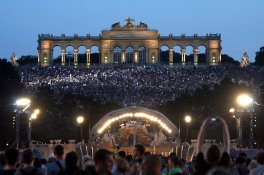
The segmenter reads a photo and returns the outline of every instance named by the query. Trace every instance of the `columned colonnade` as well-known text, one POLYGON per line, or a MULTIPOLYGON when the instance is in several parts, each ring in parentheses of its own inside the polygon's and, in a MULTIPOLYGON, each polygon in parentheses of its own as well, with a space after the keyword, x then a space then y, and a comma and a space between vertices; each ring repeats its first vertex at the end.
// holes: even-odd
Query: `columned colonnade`
POLYGON ((66 64, 66 47, 71 46, 73 47, 73 55, 74 65, 78 65, 78 51, 80 46, 84 46, 86 55, 86 63, 91 64, 91 46, 97 46, 98 48, 100 57, 99 62, 100 64, 119 63, 143 63, 154 64, 160 62, 160 50, 162 46, 167 46, 169 49, 169 63, 173 63, 174 46, 180 46, 181 63, 186 65, 186 46, 193 46, 193 62, 196 66, 198 63, 198 54, 199 52, 198 47, 203 45, 206 49, 206 63, 210 65, 221 63, 221 34, 208 34, 205 36, 199 36, 195 34, 192 36, 185 36, 184 34, 180 36, 174 36, 171 34, 168 36, 160 36, 157 30, 149 30, 146 24, 142 23, 136 26, 131 23, 130 19, 127 19, 127 25, 122 26, 118 23, 113 24, 111 30, 103 30, 99 36, 91 36, 88 34, 85 36, 79 36, 75 33, 74 36, 67 36, 63 34, 60 36, 54 36, 51 34, 42 34, 38 36, 38 61, 43 67, 52 64, 53 60, 53 51, 54 47, 59 46, 61 49, 61 63, 66 64))

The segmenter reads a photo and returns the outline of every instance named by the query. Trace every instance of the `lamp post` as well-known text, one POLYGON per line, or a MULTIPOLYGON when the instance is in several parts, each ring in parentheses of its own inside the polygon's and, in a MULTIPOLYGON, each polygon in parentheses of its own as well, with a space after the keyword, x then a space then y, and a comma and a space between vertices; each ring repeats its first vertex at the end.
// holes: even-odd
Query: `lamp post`
POLYGON ((82 125, 84 121, 84 117, 82 116, 78 116, 76 119, 77 123, 80 127, 80 132, 81 142, 83 139, 83 129, 82 125))
POLYGON ((29 118, 28 127, 28 139, 29 147, 31 147, 31 138, 32 124, 32 120, 38 119, 37 118, 38 114, 39 116, 40 110, 39 109, 35 109, 34 111, 29 118))
POLYGON ((16 113, 15 122, 16 120, 16 148, 19 149, 20 138, 20 134, 19 119, 19 112, 22 113, 26 111, 30 106, 31 100, 27 98, 21 98, 17 100, 16 99, 15 105, 17 106, 16 113))
POLYGON ((237 104, 242 107, 243 107, 243 110, 240 110, 241 113, 236 122, 237 123, 238 135, 238 144, 241 149, 243 146, 243 135, 242 137, 243 130, 243 126, 242 117, 243 113, 246 108, 247 107, 253 103, 253 98, 246 94, 242 94, 240 95, 236 98, 236 100, 237 104))
POLYGON ((187 117, 186 115, 184 119, 187 124, 186 131, 186 143, 188 140, 188 126, 191 121, 191 118, 188 114, 187 117))

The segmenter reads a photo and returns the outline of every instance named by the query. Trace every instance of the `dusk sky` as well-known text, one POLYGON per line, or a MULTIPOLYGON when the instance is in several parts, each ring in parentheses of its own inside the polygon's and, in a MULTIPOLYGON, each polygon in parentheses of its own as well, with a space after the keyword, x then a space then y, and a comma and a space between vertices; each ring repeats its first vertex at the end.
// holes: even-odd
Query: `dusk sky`
POLYGON ((83 35, 89 34, 99 36, 101 30, 110 28, 112 24, 120 21, 123 25, 125 18, 130 17, 136 20, 135 24, 142 22, 148 24, 149 28, 157 29, 161 35, 167 35, 171 33, 174 35, 180 35, 184 33, 187 35, 192 35, 196 33, 199 35, 205 35, 208 33, 222 33, 222 53, 227 54, 236 59, 240 60, 244 52, 248 53, 250 61, 254 61, 255 53, 260 47, 264 46, 264 0, 134 0, 132 1, 124 0, 30 0, 1 0, 0 5, 0 58, 9 58, 14 51, 19 58, 22 55, 37 55, 37 44, 38 34, 43 33, 49 33, 55 35, 60 35, 63 33, 70 36, 74 34, 83 35))

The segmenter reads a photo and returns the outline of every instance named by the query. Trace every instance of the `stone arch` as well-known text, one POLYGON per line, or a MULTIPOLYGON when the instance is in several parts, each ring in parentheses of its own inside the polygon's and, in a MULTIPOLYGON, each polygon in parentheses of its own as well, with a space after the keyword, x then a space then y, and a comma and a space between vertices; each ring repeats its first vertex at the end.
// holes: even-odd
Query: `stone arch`
POLYGON ((182 61, 182 56, 181 52, 182 48, 180 45, 174 45, 173 48, 173 63, 181 63, 182 61))
POLYGON ((194 52, 195 46, 191 45, 193 44, 189 44, 184 46, 186 55, 186 63, 192 63, 193 65, 194 61, 194 52))
POLYGON ((198 52, 197 56, 198 58, 198 63, 201 64, 206 64, 207 55, 206 51, 207 53, 207 49, 205 45, 203 44, 197 46, 198 52))
POLYGON ((70 44, 66 44, 68 45, 65 45, 65 63, 69 65, 70 66, 74 61, 74 46, 70 44))
POLYGON ((87 62, 87 50, 86 52, 87 48, 85 45, 78 45, 77 49, 78 51, 78 61, 79 63, 83 63, 87 62))
POLYGON ((132 107, 128 107, 116 110, 113 111, 108 113, 97 122, 91 130, 91 140, 96 142, 96 140, 102 138, 105 133, 109 132, 109 130, 113 129, 114 125, 118 126, 125 121, 148 121, 148 123, 152 124, 157 128, 155 129, 159 129, 165 133, 167 137, 167 138, 175 143, 180 140, 179 139, 179 131, 177 127, 165 116, 161 113, 157 111, 141 107, 133 106, 132 107))
POLYGON ((160 62, 165 63, 169 63, 169 51, 170 47, 166 44, 162 45, 160 47, 160 62))
POLYGON ((90 62, 94 64, 100 64, 101 57, 100 48, 98 45, 94 44, 92 45, 90 45, 90 62))
POLYGON ((112 50, 113 49, 117 46, 121 48, 122 51, 124 48, 124 44, 118 42, 114 42, 111 46, 112 50))
MULTIPOLYGON (((224 147, 224 151, 228 152, 229 154, 230 150, 230 137, 228 127, 226 123, 223 118, 217 117, 215 118, 218 123, 219 121, 221 125, 223 130, 223 137, 224 147)), ((197 153, 202 151, 202 145, 205 138, 206 127, 207 128, 209 124, 209 122, 213 119, 208 117, 208 118, 205 119, 200 128, 199 133, 197 138, 196 151, 197 153)))
POLYGON ((125 50, 126 63, 133 63, 134 55, 134 49, 133 45, 129 45, 131 44, 127 45, 126 49, 125 50))
POLYGON ((147 61, 147 49, 145 45, 140 45, 138 48, 138 63, 143 63, 144 65, 147 61))
POLYGON ((121 56, 122 58, 122 50, 120 46, 119 45, 115 45, 113 48, 113 63, 121 63, 122 59, 121 56))
POLYGON ((61 55, 62 49, 61 45, 57 44, 54 44, 52 47, 52 53, 53 63, 61 63, 62 62, 61 57, 62 59, 62 53, 61 55))

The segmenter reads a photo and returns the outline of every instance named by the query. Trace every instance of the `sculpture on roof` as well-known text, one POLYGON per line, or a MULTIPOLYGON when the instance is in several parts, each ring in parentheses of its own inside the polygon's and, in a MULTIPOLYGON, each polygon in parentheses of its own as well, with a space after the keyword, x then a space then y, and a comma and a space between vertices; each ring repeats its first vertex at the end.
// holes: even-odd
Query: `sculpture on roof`
POLYGON ((124 20, 127 22, 126 26, 131 27, 133 26, 132 22, 136 21, 135 20, 129 17, 128 18, 124 20))
POLYGON ((245 52, 242 57, 241 63, 241 67, 245 67, 249 65, 249 61, 248 58, 249 58, 247 54, 247 52, 245 52))
POLYGON ((17 62, 17 57, 15 53, 13 52, 11 57, 10 58, 11 61, 13 66, 17 67, 19 64, 17 62))
POLYGON ((141 23, 137 26, 143 28, 147 28, 148 27, 146 23, 140 22, 141 23))
POLYGON ((111 26, 113 30, 128 30, 126 29, 133 30, 138 30, 147 29, 148 27, 146 23, 140 22, 139 25, 133 25, 133 23, 135 20, 129 17, 126 20, 125 18, 126 24, 122 26, 121 26, 120 22, 115 22, 117 23, 112 24, 112 26, 111 26))
POLYGON ((113 28, 120 28, 121 27, 120 22, 117 22, 113 24, 112 27, 113 28))

